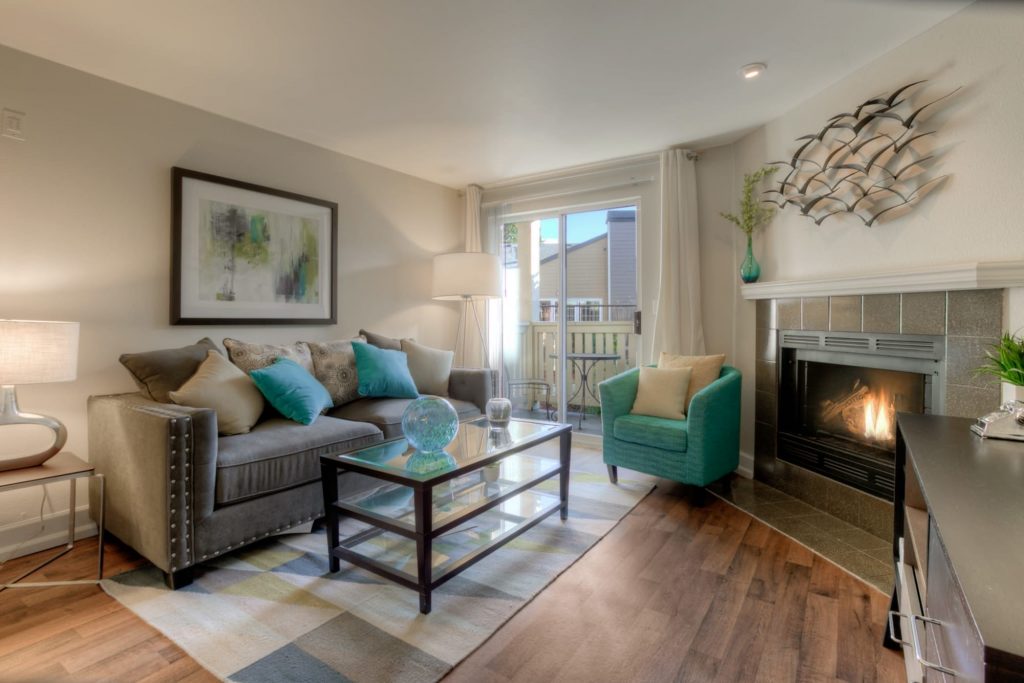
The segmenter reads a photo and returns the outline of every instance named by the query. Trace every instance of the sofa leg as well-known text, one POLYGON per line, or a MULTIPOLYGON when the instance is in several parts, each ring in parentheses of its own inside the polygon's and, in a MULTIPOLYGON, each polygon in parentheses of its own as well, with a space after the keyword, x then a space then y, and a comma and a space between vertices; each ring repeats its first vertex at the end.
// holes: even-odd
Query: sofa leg
POLYGON ((174 590, 190 585, 193 581, 193 567, 173 572, 163 572, 165 584, 169 589, 174 590))
POLYGON ((607 465, 608 474, 611 484, 618 484, 617 466, 611 465, 607 465))

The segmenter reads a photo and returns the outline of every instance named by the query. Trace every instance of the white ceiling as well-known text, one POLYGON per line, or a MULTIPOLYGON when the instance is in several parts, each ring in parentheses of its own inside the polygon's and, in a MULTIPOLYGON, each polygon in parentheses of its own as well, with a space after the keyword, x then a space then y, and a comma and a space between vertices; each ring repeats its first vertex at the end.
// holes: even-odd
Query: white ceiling
POLYGON ((678 143, 727 139, 781 114, 863 64, 920 33, 970 3, 965 0, 83 0, 0 0, 0 43, 119 82, 365 160, 454 187, 657 150, 678 143), (766 61, 769 71, 757 81, 745 82, 735 74, 741 64, 766 61))

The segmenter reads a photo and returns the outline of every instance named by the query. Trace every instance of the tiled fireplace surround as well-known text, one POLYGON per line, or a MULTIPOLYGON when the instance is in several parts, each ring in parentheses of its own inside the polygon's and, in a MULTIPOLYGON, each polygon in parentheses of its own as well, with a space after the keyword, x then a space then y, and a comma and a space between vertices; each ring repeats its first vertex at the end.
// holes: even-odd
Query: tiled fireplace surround
POLYGON ((1005 289, 974 289, 974 290, 776 299, 761 299, 756 302, 755 450, 755 478, 884 539, 892 538, 892 504, 800 467, 777 459, 776 446, 778 330, 799 330, 941 335, 946 336, 945 375, 946 381, 945 414, 973 418, 997 408, 1000 398, 1000 386, 990 378, 975 376, 975 369, 985 360, 985 351, 1002 334, 1005 289))

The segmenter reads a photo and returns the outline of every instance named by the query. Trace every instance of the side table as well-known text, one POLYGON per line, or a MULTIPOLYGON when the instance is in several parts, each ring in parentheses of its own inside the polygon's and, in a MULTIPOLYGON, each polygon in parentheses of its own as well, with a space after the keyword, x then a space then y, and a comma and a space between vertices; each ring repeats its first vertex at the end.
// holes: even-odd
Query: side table
POLYGON ((61 585, 94 584, 99 582, 103 575, 103 552, 105 493, 105 480, 102 474, 96 473, 94 467, 69 451, 62 451, 38 467, 24 468, 0 472, 0 492, 67 481, 69 482, 69 520, 67 544, 62 550, 8 583, 0 584, 0 591, 10 588, 28 588, 61 585), (76 483, 79 478, 94 478, 98 481, 99 491, 98 534, 98 562, 96 579, 63 581, 23 582, 21 580, 48 565, 66 554, 74 547, 76 495, 76 483))

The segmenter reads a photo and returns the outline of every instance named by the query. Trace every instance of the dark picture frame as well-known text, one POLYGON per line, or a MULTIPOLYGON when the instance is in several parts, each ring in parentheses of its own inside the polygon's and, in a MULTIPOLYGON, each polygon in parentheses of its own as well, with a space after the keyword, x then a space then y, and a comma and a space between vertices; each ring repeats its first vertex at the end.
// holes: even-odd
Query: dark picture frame
POLYGON ((172 240, 171 325, 325 325, 337 323, 337 203, 175 166, 172 170, 172 240))

